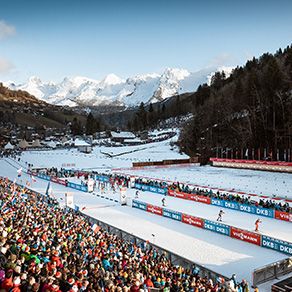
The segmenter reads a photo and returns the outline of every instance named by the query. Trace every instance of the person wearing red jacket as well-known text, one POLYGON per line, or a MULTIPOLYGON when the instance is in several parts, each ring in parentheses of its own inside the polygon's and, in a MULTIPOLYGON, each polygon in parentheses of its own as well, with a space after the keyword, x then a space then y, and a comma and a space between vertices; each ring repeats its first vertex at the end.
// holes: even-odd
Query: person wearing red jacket
POLYGON ((149 276, 145 279, 144 284, 148 287, 153 288, 154 286, 154 285, 150 277, 149 276))
POLYGON ((259 228, 259 224, 263 222, 258 218, 255 222, 255 230, 256 232, 260 231, 258 230, 259 228))
POLYGON ((5 290, 5 291, 9 291, 14 286, 13 281, 13 271, 11 270, 9 270, 6 275, 5 278, 1 284, 1 288, 5 290))

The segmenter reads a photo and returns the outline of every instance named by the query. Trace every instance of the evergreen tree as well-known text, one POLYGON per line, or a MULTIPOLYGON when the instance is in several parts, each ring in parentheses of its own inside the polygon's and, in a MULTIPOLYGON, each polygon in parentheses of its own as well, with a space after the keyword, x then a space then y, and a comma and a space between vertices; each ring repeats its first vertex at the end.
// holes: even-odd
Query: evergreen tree
POLYGON ((74 118, 71 125, 71 129, 72 133, 74 136, 77 135, 81 135, 83 133, 82 128, 82 126, 79 120, 75 117, 74 118))

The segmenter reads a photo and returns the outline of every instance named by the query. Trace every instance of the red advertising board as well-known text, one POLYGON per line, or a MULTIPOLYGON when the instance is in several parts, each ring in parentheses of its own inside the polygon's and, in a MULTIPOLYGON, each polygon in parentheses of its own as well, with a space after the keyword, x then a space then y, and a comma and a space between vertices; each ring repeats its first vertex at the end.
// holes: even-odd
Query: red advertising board
POLYGON ((158 206, 150 205, 152 204, 147 204, 147 212, 150 212, 155 214, 158 215, 162 216, 162 208, 158 206))
POLYGON ((169 189, 168 191, 168 195, 171 196, 175 196, 175 192, 176 191, 172 190, 169 189))
POLYGON ((51 181, 62 185, 66 186, 66 182, 63 180, 59 178, 55 177, 51 177, 51 181))
POLYGON ((210 161, 221 162, 239 163, 252 164, 272 165, 281 166, 292 166, 292 163, 290 162, 271 161, 255 160, 250 160, 234 159, 216 158, 210 158, 210 161))
POLYGON ((201 228, 204 228, 204 220, 200 218, 196 217, 186 214, 182 214, 182 222, 188 224, 201 228))
POLYGON ((56 177, 51 177, 51 181, 57 183, 58 183, 58 178, 56 177))
POLYGON ((190 200, 192 200, 198 202, 207 204, 211 204, 211 199, 209 197, 203 196, 192 194, 190 196, 190 200))
POLYGON ((186 193, 179 192, 172 190, 168 190, 168 194, 171 196, 184 199, 189 199, 189 197, 190 195, 186 193))
POLYGON ((278 211, 276 209, 275 214, 275 218, 281 220, 285 221, 292 222, 292 214, 290 214, 286 212, 278 211))
POLYGON ((62 180, 63 179, 58 179, 58 183, 62 185, 67 186, 67 185, 66 181, 62 180))
POLYGON ((173 190, 168 190, 168 195, 171 196, 184 199, 191 200, 198 202, 207 204, 211 204, 211 199, 208 197, 198 195, 194 194, 183 193, 181 192, 177 192, 173 190))
POLYGON ((230 237, 240 240, 250 243, 260 246, 261 244, 261 235, 253 232, 251 232, 233 227, 231 227, 230 232, 230 237))

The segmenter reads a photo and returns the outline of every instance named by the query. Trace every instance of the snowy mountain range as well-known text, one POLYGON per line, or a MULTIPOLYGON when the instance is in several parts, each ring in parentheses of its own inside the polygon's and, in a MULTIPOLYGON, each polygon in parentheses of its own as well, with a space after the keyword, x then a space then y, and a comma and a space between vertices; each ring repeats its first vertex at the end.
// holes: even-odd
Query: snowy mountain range
POLYGON ((178 69, 168 68, 161 74, 152 73, 152 74, 139 75, 125 79, 120 78, 114 74, 110 74, 100 81, 84 77, 66 77, 60 83, 44 82, 37 77, 31 77, 26 84, 15 85, 13 82, 7 82, 3 84, 13 90, 23 90, 28 92, 38 98, 51 104, 67 106, 75 106, 82 105, 87 106, 110 105, 119 105, 129 107, 138 105, 142 102, 147 103, 161 101, 171 96, 178 94, 195 91, 200 84, 209 83, 213 74, 217 71, 224 71, 227 76, 231 73, 232 67, 226 67, 214 68, 205 69, 192 73, 184 69, 178 69))

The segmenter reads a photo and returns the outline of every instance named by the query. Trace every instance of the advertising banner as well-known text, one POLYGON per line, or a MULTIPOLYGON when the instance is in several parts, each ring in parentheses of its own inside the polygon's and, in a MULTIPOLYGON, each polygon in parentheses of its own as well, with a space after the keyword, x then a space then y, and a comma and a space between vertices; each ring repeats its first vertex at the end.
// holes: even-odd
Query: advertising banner
POLYGON ((275 218, 281 220, 289 222, 292 222, 292 214, 289 214, 289 213, 276 210, 275 213, 275 218))
POLYGON ((250 243, 260 246, 261 244, 261 235, 253 232, 251 232, 237 228, 233 227, 231 227, 230 230, 230 236, 233 238, 244 241, 250 243))
POLYGON ((207 204, 211 204, 211 198, 209 197, 198 195, 194 194, 190 194, 189 199, 197 202, 207 204))
POLYGON ((184 193, 175 191, 173 190, 168 190, 168 195, 171 196, 184 199, 189 199, 189 194, 184 193))
POLYGON ((220 206, 220 207, 224 207, 224 205, 223 200, 212 198, 211 201, 211 205, 220 206))
POLYGON ((167 188, 162 188, 154 186, 145 185, 143 184, 135 183, 135 188, 141 190, 145 191, 149 191, 151 192, 165 195, 167 192, 168 191, 167 188))
POLYGON ((210 161, 219 162, 239 163, 248 164, 256 164, 269 165, 286 166, 292 166, 292 163, 290 162, 269 161, 259 160, 252 160, 234 159, 216 158, 210 158, 210 161))
POLYGON ((144 191, 149 191, 149 187, 150 186, 146 185, 143 184, 141 189, 144 191))
POLYGON ((37 176, 40 178, 50 181, 51 179, 51 177, 44 174, 39 173, 37 176))
POLYGON ((132 207, 137 208, 142 210, 147 211, 147 204, 143 202, 135 200, 133 200, 132 203, 132 207))
POLYGON ((274 210, 260 207, 258 207, 251 205, 241 204, 234 202, 223 200, 211 198, 211 204, 217 206, 230 209, 242 211, 243 212, 255 214, 261 216, 272 218, 274 218, 274 210))
POLYGON ((166 217, 179 221, 183 220, 182 219, 182 214, 179 212, 178 212, 164 208, 163 209, 163 216, 166 217))
POLYGON ((135 188, 141 190, 142 189, 142 185, 137 183, 135 183, 135 188))
POLYGON ((84 192, 88 192, 88 190, 87 186, 84 186, 80 185, 80 190, 84 192))
POLYGON ((149 191, 152 192, 156 193, 159 191, 157 190, 158 188, 153 186, 149 186, 149 191))
POLYGON ((88 191, 87 186, 85 186, 77 184, 70 182, 68 182, 67 186, 71 188, 76 189, 81 191, 86 192, 88 191))
POLYGON ((73 194, 71 193, 65 193, 65 202, 67 207, 73 208, 75 209, 73 197, 73 194))
POLYGON ((229 236, 230 234, 230 227, 227 225, 221 223, 215 222, 209 220, 205 220, 204 223, 204 228, 211 231, 219 233, 225 235, 229 236))
POLYGON ((59 183, 59 181, 57 177, 51 177, 51 181, 55 183, 59 183))
POLYGON ((163 212, 161 207, 149 204, 147 204, 147 212, 148 212, 158 215, 162 216, 163 214, 163 212))
POLYGON ((168 190, 168 195, 171 196, 183 199, 192 200, 200 203, 211 204, 211 198, 208 197, 195 194, 191 194, 180 192, 178 192, 174 190, 168 190))
POLYGON ((182 222, 188 224, 195 226, 195 227, 204 228, 204 220, 201 218, 196 217, 186 214, 182 214, 182 222))
POLYGON ((274 212, 274 210, 272 209, 263 208, 259 207, 255 207, 255 214, 262 216, 269 217, 269 218, 273 218, 275 217, 274 212))
POLYGON ((157 188, 157 193, 165 195, 167 192, 167 188, 157 188))
POLYGON ((263 235, 262 236, 262 246, 268 248, 282 252, 287 254, 292 255, 292 243, 287 242, 283 241, 273 238, 263 235))
POLYGON ((62 185, 67 186, 67 184, 65 180, 59 179, 58 178, 57 183, 62 185))

